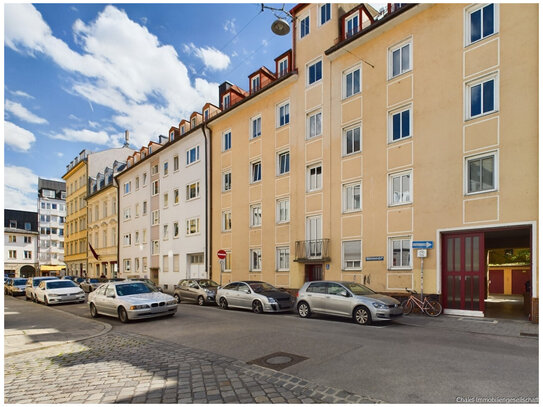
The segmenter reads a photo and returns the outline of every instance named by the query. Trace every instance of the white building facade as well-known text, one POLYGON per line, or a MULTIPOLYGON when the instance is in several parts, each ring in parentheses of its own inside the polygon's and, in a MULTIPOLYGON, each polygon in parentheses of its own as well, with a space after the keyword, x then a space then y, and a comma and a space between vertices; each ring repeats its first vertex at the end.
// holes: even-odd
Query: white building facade
POLYGON ((38 260, 37 251, 38 243, 37 220, 37 212, 31 212, 5 209, 4 212, 4 221, 5 225, 4 232, 4 275, 11 277, 32 277, 37 275, 38 260))

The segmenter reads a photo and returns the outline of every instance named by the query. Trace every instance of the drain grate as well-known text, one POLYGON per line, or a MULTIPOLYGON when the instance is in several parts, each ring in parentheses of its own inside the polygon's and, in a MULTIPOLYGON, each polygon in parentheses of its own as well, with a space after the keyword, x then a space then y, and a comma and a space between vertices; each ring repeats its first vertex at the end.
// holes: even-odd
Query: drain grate
POLYGON ((309 358, 303 356, 282 352, 276 352, 251 361, 247 362, 248 364, 252 364, 276 370, 281 370, 301 362, 309 358))

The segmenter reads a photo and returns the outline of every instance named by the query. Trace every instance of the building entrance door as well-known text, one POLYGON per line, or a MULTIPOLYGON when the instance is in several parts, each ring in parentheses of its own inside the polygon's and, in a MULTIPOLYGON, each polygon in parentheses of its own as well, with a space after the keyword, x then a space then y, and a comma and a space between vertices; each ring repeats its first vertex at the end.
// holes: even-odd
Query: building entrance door
POLYGON ((305 282, 312 281, 322 280, 323 278, 322 268, 322 264, 306 264, 305 267, 305 282))
POLYGON ((473 233, 450 234, 443 235, 442 272, 442 278, 443 308, 476 311, 484 311, 484 299, 486 287, 485 277, 486 273, 485 264, 484 233, 473 233))

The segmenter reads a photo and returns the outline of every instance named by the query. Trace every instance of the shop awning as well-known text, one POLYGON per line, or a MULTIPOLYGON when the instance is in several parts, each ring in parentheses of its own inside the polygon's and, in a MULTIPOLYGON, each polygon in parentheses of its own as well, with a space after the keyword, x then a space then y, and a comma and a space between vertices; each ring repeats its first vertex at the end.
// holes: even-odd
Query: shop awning
POLYGON ((43 265, 44 266, 40 266, 40 270, 43 271, 58 271, 62 270, 66 268, 64 265, 57 265, 53 266, 43 265))

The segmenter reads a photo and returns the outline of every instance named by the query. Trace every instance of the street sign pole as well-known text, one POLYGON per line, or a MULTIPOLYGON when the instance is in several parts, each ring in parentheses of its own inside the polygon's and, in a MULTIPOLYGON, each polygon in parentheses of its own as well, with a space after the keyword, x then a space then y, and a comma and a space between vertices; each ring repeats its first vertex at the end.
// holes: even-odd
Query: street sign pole
POLYGON ((222 288, 222 275, 224 271, 225 261, 225 259, 219 259, 220 267, 220 285, 222 288))
POLYGON ((423 299, 423 263, 424 259, 425 258, 421 257, 421 302, 423 299))

